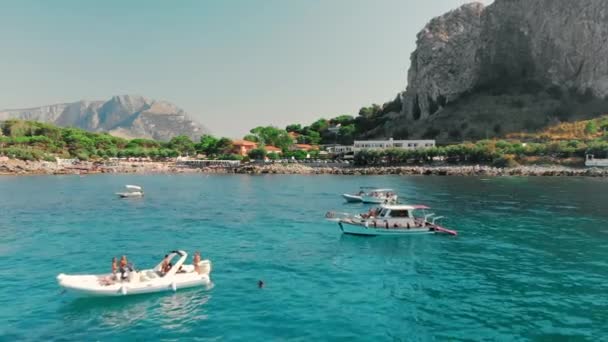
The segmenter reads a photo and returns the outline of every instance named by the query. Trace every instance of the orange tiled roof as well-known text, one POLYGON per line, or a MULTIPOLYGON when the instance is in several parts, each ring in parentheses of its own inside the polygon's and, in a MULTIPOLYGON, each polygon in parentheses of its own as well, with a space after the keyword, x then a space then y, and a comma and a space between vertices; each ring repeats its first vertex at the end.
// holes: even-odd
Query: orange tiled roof
POLYGON ((294 146, 299 149, 305 150, 312 149, 313 147, 312 145, 306 144, 295 144, 294 146))
POLYGON ((282 150, 282 149, 275 146, 269 145, 267 145, 264 147, 267 152, 281 152, 282 150))
POLYGON ((232 143, 235 146, 257 146, 257 143, 251 141, 243 140, 233 140, 232 143))

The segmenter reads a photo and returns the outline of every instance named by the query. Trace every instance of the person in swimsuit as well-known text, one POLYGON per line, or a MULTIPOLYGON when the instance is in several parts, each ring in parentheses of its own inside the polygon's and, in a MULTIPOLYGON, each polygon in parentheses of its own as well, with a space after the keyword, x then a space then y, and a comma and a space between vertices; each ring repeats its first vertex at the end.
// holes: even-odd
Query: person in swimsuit
POLYGON ((118 266, 116 257, 113 257, 112 260, 112 267, 111 265, 112 272, 111 272, 113 277, 115 276, 118 270, 118 266))
POLYGON ((201 260, 200 252, 196 251, 193 257, 193 261, 194 269, 199 275, 201 273, 201 269, 199 264, 201 260))
POLYGON ((161 266, 161 270, 160 270, 163 275, 165 274, 171 269, 172 265, 169 261, 169 255, 165 255, 165 257, 163 261, 161 266))
POLYGON ((113 284, 113 283, 116 278, 117 266, 117 262, 116 257, 113 257, 112 260, 111 266, 111 270, 112 270, 110 275, 105 277, 100 277, 99 280, 100 284, 105 286, 113 284))
POLYGON ((123 280, 127 278, 128 270, 127 265, 128 267, 128 261, 125 255, 123 255, 120 260, 119 266, 120 265, 119 269, 121 274, 121 279, 123 280))

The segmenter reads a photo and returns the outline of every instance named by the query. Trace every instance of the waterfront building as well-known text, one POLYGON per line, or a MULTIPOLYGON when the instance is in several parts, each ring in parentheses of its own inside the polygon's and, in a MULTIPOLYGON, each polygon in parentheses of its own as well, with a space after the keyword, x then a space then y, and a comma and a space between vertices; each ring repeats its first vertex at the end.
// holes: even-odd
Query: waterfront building
POLYGON ((595 158, 594 155, 588 154, 586 157, 585 165, 588 167, 608 167, 608 159, 595 158))
POLYGON ((356 152, 363 150, 375 150, 398 149, 412 150, 419 149, 429 148, 437 146, 435 140, 395 140, 391 138, 387 140, 354 140, 353 151, 356 152))
POLYGON ((312 150, 317 150, 318 148, 318 146, 307 144, 293 144, 290 148, 290 150, 296 151, 300 151, 299 150, 308 152, 312 150))
POLYGON ((355 146, 351 145, 334 145, 332 146, 328 146, 327 148, 327 152, 335 154, 344 154, 353 152, 355 146))
POLYGON ((233 147, 231 153, 243 156, 247 156, 249 152, 257 147, 257 143, 251 141, 245 140, 235 140, 231 142, 233 147))
POLYGON ((282 154, 282 149, 278 147, 270 145, 266 145, 263 147, 267 153, 271 153, 282 154))

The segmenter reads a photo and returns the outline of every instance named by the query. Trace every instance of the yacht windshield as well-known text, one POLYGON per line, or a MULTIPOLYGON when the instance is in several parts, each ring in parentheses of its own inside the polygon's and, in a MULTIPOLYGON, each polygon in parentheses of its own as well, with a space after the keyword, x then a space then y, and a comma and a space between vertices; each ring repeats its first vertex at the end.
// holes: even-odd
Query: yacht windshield
POLYGON ((425 211, 423 210, 414 210, 412 213, 414 218, 424 218, 425 216, 425 211))
POLYGON ((409 217, 408 211, 406 210, 393 210, 390 212, 390 216, 396 218, 405 218, 409 217))

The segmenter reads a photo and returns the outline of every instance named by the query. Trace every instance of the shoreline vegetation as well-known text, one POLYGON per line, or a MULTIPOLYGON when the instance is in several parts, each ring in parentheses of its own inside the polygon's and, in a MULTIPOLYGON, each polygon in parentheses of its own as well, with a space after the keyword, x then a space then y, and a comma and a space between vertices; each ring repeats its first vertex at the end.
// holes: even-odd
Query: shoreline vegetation
MULTIPOLYGON (((177 136, 167 142, 144 139, 127 140, 104 133, 96 133, 74 128, 65 128, 34 121, 10 120, 2 122, 0 133, 0 175, 35 174, 149 173, 195 173, 284 174, 328 174, 361 175, 398 174, 409 175, 466 175, 577 176, 589 176, 604 177, 608 175, 608 169, 584 168, 585 154, 592 154, 597 158, 608 158, 608 116, 586 121, 558 124, 538 133, 515 133, 500 139, 487 139, 422 149, 361 150, 355 153, 350 163, 343 163, 340 155, 321 155, 317 144, 327 144, 331 138, 330 127, 337 124, 342 131, 347 123, 359 131, 360 123, 349 116, 341 116, 330 120, 320 119, 310 126, 292 125, 283 130, 272 126, 255 128, 244 138, 256 142, 257 147, 244 156, 236 153, 231 139, 203 135, 197 143, 186 136, 177 136), (180 156, 193 156, 186 159, 223 160, 238 161, 236 165, 219 165, 194 168, 180 163, 180 156), (316 149, 306 151, 294 149, 297 142, 316 149), (275 148, 273 152, 267 154, 266 146, 275 148)), ((334 137, 342 137, 338 131, 334 137)))

